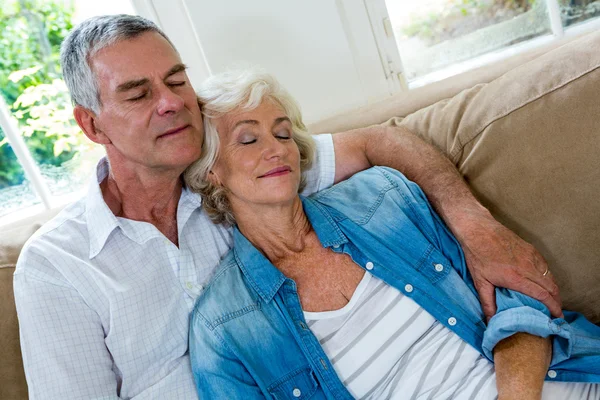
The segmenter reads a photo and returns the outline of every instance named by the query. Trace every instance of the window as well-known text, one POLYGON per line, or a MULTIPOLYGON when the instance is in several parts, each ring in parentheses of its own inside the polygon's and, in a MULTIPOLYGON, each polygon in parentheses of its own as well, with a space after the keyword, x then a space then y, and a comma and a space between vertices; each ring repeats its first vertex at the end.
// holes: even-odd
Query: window
POLYGON ((411 0, 365 0, 369 11, 372 24, 380 33, 377 39, 387 58, 389 68, 398 71, 395 76, 403 87, 414 87, 438 80, 486 63, 500 59, 520 48, 527 48, 539 43, 546 42, 548 38, 564 36, 566 30, 587 23, 598 24, 600 13, 600 0, 424 0, 416 2, 411 0))
POLYGON ((31 213, 61 205, 75 198, 83 190, 96 163, 103 153, 103 149, 95 145, 85 137, 73 119, 70 98, 61 74, 59 62, 60 44, 75 23, 93 15, 133 11, 130 2, 107 0, 101 3, 71 0, 5 0, 0 5, 0 28, 2 34, 0 44, 0 221, 19 218, 24 213, 31 213))

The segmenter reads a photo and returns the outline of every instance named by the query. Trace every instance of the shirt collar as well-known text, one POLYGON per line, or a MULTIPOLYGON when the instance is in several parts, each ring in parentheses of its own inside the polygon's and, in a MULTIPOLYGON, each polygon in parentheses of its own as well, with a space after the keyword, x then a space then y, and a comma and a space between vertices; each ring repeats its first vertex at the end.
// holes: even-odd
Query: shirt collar
MULTIPOLYGON (((285 281, 286 277, 241 233, 236 226, 233 233, 234 239, 234 255, 242 271, 252 286, 262 298, 266 302, 270 302, 285 281)), ((343 244, 349 241, 342 232, 332 216, 319 204, 315 201, 301 196, 303 208, 317 236, 324 247, 329 247, 343 244)))
MULTIPOLYGON (((109 208, 104 200, 100 187, 100 183, 108 176, 109 170, 109 162, 104 156, 98 163, 96 169, 96 173, 93 177, 90 183, 86 199, 86 219, 88 232, 90 243, 90 250, 89 257, 91 259, 98 255, 105 245, 110 235, 117 227, 121 229, 126 236, 138 243, 143 243, 149 238, 155 236, 159 232, 151 229, 138 229, 141 222, 117 218, 109 208)), ((179 201, 177 212, 177 221, 179 238, 181 236, 182 230, 193 212, 201 206, 201 199, 199 195, 190 191, 187 187, 184 187, 179 201)))
POLYGON ((104 157, 97 162, 96 173, 91 180, 86 198, 86 220, 90 244, 90 251, 89 255, 90 259, 95 257, 103 248, 109 236, 114 229, 120 226, 119 221, 109 208, 105 202, 100 187, 100 183, 108 176, 109 170, 108 160, 104 157))

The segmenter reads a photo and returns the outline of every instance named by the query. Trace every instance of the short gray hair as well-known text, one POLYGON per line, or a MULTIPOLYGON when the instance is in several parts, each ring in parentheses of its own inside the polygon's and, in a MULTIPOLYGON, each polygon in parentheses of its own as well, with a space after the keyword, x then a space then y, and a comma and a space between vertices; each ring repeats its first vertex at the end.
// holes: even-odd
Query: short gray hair
POLYGON ((137 16, 123 14, 119 15, 109 15, 93 17, 84 21, 74 28, 65 39, 61 46, 61 61, 63 77, 70 92, 73 103, 98 113, 101 107, 99 88, 93 71, 90 65, 91 59, 98 51, 121 40, 132 39, 146 32, 156 32, 166 39, 176 51, 175 47, 163 31, 150 20, 137 16))
MULTIPOLYGON (((309 169, 312 164, 315 153, 315 142, 308 132, 302 118, 300 109, 296 101, 279 83, 272 75, 256 69, 247 69, 226 72, 209 77, 200 87, 198 94, 198 98, 204 117, 204 125, 205 135, 200 159, 187 168, 184 174, 185 181, 190 190, 200 193, 203 197, 203 206, 213 222, 232 225, 236 222, 226 195, 227 189, 211 184, 208 179, 208 175, 217 160, 219 151, 219 135, 214 122, 229 113, 240 110, 249 111, 258 108, 265 99, 271 100, 280 107, 292 123, 292 137, 299 149, 301 172, 309 169)), ((299 191, 305 186, 304 177, 301 182, 299 191)))

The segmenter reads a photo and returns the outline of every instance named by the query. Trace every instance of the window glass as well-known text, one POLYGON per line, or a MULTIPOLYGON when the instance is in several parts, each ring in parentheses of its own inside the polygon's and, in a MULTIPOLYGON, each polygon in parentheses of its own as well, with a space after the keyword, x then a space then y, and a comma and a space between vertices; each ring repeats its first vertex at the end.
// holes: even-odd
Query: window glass
POLYGON ((600 0, 559 0, 562 20, 565 27, 575 25, 593 18, 600 17, 600 0))
POLYGON ((7 141, 1 128, 0 129, 0 217, 7 215, 20 209, 29 207, 40 203, 40 199, 35 194, 25 176, 23 169, 18 162, 16 156, 7 141))
POLYGON ((386 0, 389 17, 405 70, 406 78, 410 81, 454 64, 522 42, 551 32, 545 0, 386 0))
MULTIPOLYGON (((94 146, 82 133, 73 119, 70 98, 61 74, 59 60, 60 44, 72 27, 72 21, 76 2, 67 0, 7 0, 0 7, 0 29, 3 33, 0 42, 0 90, 13 116, 17 119, 20 131, 52 195, 59 196, 79 190, 84 186, 92 168, 102 151, 94 146)), ((22 169, 5 170, 4 165, 15 164, 7 153, 0 152, 0 164, 4 173, 18 175, 22 169)), ((20 178, 14 177, 11 182, 18 182, 20 178)))

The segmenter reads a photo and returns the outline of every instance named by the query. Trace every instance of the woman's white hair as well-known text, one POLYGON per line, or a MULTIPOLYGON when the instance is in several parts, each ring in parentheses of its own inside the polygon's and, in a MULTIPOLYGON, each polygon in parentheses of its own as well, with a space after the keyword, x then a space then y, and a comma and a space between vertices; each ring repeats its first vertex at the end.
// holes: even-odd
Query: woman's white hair
MULTIPOLYGON (((235 221, 227 196, 227 189, 213 184, 208 180, 208 175, 217 160, 219 152, 219 134, 215 125, 215 120, 233 112, 254 110, 266 100, 272 101, 280 107, 292 123, 292 137, 299 149, 301 170, 304 171, 310 168, 315 155, 315 144, 303 122, 299 106, 293 98, 279 83, 271 74, 255 69, 246 69, 226 72, 211 76, 200 87, 198 91, 198 98, 204 117, 204 126, 205 136, 200 159, 187 168, 184 174, 186 184, 190 190, 200 193, 203 197, 202 204, 213 222, 233 225, 235 221)), ((304 177, 301 182, 299 191, 305 186, 304 177)))

